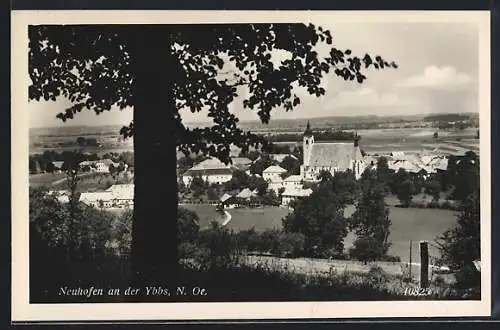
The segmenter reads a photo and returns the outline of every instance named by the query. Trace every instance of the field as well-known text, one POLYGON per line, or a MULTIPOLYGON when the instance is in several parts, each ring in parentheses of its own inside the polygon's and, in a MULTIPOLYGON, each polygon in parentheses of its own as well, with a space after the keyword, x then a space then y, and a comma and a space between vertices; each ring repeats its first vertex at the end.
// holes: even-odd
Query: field
POLYGON ((121 152, 133 150, 133 143, 132 139, 122 140, 119 133, 121 126, 112 125, 114 126, 67 126, 43 128, 30 128, 29 139, 30 144, 29 149, 30 154, 38 153, 42 153, 47 150, 53 150, 58 152, 75 150, 77 149, 87 153, 96 153, 99 155, 109 152, 121 152), (92 147, 85 147, 81 148, 75 145, 71 146, 65 145, 65 143, 74 142, 80 136, 87 138, 95 138, 100 146, 92 147))
MULTIPOLYGON (((232 217, 231 221, 227 224, 227 228, 237 231, 254 228, 261 231, 266 229, 277 228, 281 227, 281 219, 288 214, 288 210, 280 207, 267 206, 262 208, 246 209, 238 209, 228 210, 232 217)), ((215 206, 200 204, 182 204, 181 206, 197 213, 200 219, 200 229, 207 228, 213 220, 222 221, 222 216, 216 211, 215 206)))
MULTIPOLYGON (((462 154, 469 150, 479 152, 479 140, 474 138, 477 131, 474 127, 461 130, 439 130, 435 128, 407 128, 361 129, 357 132, 362 138, 360 142, 360 147, 369 154, 382 154, 394 151, 417 152, 438 148, 442 154, 462 154), (433 138, 434 132, 438 132, 438 139, 433 138)), ((30 153, 40 153, 46 150, 75 150, 76 147, 60 145, 70 141, 75 141, 78 136, 91 137, 96 138, 100 145, 99 147, 87 147, 82 151, 96 153, 100 155, 109 152, 133 151, 133 141, 129 139, 125 141, 121 140, 119 134, 120 126, 84 127, 68 127, 55 128, 34 128, 30 130, 30 153)), ((265 126, 258 126, 242 123, 242 127, 254 131, 260 131, 264 133, 275 133, 281 130, 280 125, 276 124, 265 126)), ((304 121, 298 119, 283 123, 290 133, 299 133, 303 131, 304 121)), ((311 126, 317 129, 326 128, 317 123, 311 126)), ((281 144, 296 145, 296 142, 280 142, 281 144)), ((234 147, 234 155, 238 155, 238 149, 234 147)), ((178 157, 183 156, 179 152, 178 157)), ((378 121, 383 120, 379 117, 378 121)))
MULTIPOLYGON (((132 183, 132 179, 120 174, 116 179, 107 174, 99 173, 83 173, 78 177, 80 178, 77 189, 80 192, 89 192, 105 190, 114 184, 125 183, 132 183)), ((41 174, 31 174, 29 177, 29 185, 32 187, 39 187, 43 186, 55 190, 67 190, 66 174, 62 173, 53 174, 51 173, 43 173, 41 174)))
MULTIPOLYGON (((411 208, 406 209, 393 206, 389 206, 390 212, 390 218, 392 221, 390 240, 393 242, 388 254, 400 257, 402 261, 409 261, 409 243, 412 239, 412 262, 418 262, 419 258, 419 240, 425 240, 431 242, 429 249, 429 253, 432 259, 440 255, 436 247, 431 245, 435 238, 456 223, 455 212, 447 210, 411 208)), ((268 207, 261 209, 240 209, 228 210, 232 216, 232 220, 228 223, 228 227, 237 231, 242 230, 249 229, 253 227, 257 230, 262 230, 279 227, 281 226, 281 220, 288 212, 286 209, 277 207, 268 207)), ((182 205, 183 207, 196 212, 200 218, 200 228, 206 228, 212 220, 220 220, 221 216, 215 211, 215 206, 205 205, 182 205)), ((345 239, 345 249, 350 248, 355 237, 351 232, 345 239)), ((353 205, 346 208, 346 216, 350 215, 354 210, 353 205)))
POLYGON ((39 174, 30 174, 29 177, 29 185, 33 187, 38 187, 42 186, 51 187, 54 182, 61 182, 66 178, 66 174, 62 173, 41 173, 39 174))
MULTIPOLYGON (((437 148, 442 154, 463 154, 467 151, 479 152, 479 140, 475 139, 476 129, 467 129, 459 131, 443 130, 437 130, 438 134, 438 138, 434 140, 433 135, 436 130, 429 128, 395 128, 393 129, 370 129, 358 130, 358 134, 361 136, 360 147, 369 154, 386 154, 395 151, 403 151, 409 153, 416 153, 424 151, 422 150, 430 151, 437 148)), ((296 145, 296 142, 282 142, 278 144, 296 145)))

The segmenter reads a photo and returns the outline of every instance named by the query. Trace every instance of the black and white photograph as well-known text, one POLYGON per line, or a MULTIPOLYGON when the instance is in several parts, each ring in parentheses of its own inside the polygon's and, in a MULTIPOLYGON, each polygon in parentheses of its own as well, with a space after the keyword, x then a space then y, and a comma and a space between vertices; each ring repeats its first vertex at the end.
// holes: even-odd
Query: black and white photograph
POLYGON ((77 319, 185 318, 189 319, 404 316, 477 316, 490 314, 490 63, 489 12, 258 12, 199 12, 195 15, 178 12, 24 12, 13 12, 13 100, 12 104, 13 280, 13 314, 25 319, 65 318, 57 308, 62 306, 77 319), (143 303, 161 303, 155 316, 143 303), (347 302, 358 302, 364 307, 354 309, 347 302))

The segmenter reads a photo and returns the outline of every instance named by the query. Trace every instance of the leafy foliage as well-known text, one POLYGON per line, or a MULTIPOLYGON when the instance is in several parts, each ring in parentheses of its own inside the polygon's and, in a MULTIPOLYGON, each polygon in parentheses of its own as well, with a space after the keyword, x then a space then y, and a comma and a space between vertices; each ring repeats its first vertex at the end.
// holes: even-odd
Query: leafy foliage
POLYGON ((403 207, 409 207, 414 194, 415 194, 415 186, 412 180, 404 180, 398 188, 398 191, 397 196, 401 203, 403 207))
POLYGON ((300 166, 301 164, 299 160, 293 157, 289 156, 288 156, 284 158, 280 164, 281 167, 287 170, 287 172, 291 175, 296 175, 300 174, 300 166))
POLYGON ((323 251, 331 249, 342 252, 344 247, 343 241, 347 233, 347 221, 344 216, 345 201, 339 198, 338 189, 336 178, 331 178, 324 179, 308 198, 298 200, 294 207, 294 211, 283 219, 283 224, 285 231, 305 234, 305 244, 304 249, 306 254, 312 256, 319 256, 323 251))
POLYGON ((470 177, 463 179, 471 184, 472 192, 468 194, 467 198, 461 201, 457 218, 457 223, 454 227, 449 229, 438 238, 438 242, 441 248, 441 262, 450 266, 458 270, 457 279, 457 285, 462 287, 471 288, 476 288, 480 287, 480 274, 475 268, 473 261, 480 259, 480 205, 479 182, 479 166, 478 162, 470 163, 467 165, 470 177))
POLYGON ((351 252, 351 255, 364 261, 376 260, 381 258, 386 255, 390 245, 389 238, 391 222, 389 218, 389 210, 384 200, 384 195, 382 186, 377 181, 376 173, 372 170, 368 170, 363 174, 364 178, 362 195, 356 206, 356 210, 352 216, 349 226, 352 231, 353 229, 358 237, 354 244, 354 248, 351 252))
MULTIPOLYGON (((342 50, 334 47, 331 32, 315 25, 296 24, 166 25, 32 25, 28 27, 29 45, 29 73, 31 81, 28 92, 30 100, 55 100, 62 96, 74 105, 56 116, 66 122, 85 109, 99 114, 114 108, 134 107, 134 121, 120 131, 125 138, 133 136, 137 157, 135 166, 136 191, 146 191, 146 185, 156 185, 160 179, 157 175, 163 169, 163 162, 173 157, 175 147, 187 155, 191 153, 213 156, 229 164, 231 145, 236 145, 244 151, 267 144, 264 138, 250 132, 244 132, 238 125, 239 120, 230 110, 229 106, 240 95, 246 95, 242 102, 243 107, 255 112, 262 123, 268 123, 273 109, 280 107, 290 111, 302 102, 295 89, 305 90, 310 94, 318 97, 327 93, 321 85, 324 76, 330 73, 347 81, 363 82, 366 78, 365 73, 369 68, 381 69, 398 66, 393 62, 389 63, 380 56, 354 56, 351 50, 342 50), (182 121, 182 112, 199 112, 205 109, 214 123, 206 127, 187 128, 182 121), (284 52, 289 56, 279 63, 275 60, 276 52, 284 52), (320 55, 316 49, 321 46, 330 48, 328 54, 320 55), (172 123, 170 134, 165 134, 165 125, 167 121, 172 123)), ((134 205, 133 248, 135 271, 142 279, 163 281, 177 263, 176 225, 151 216, 163 207, 161 196, 148 196, 147 200, 136 200, 134 205), (159 245, 165 247, 161 257, 153 257, 159 245), (165 240, 165 230, 171 236, 165 240)), ((172 192, 167 198, 174 206, 178 193, 172 192)), ((162 182, 175 188, 175 183, 161 177, 162 182)))
POLYGON ((178 222, 177 220, 178 227, 178 236, 180 242, 193 242, 196 238, 198 234, 199 230, 199 218, 196 212, 191 211, 181 207, 178 207, 178 222))
POLYGON ((252 174, 256 174, 262 176, 263 171, 270 166, 275 165, 277 165, 277 162, 272 159, 269 155, 265 154, 262 154, 260 158, 253 162, 250 167, 250 171, 252 174))
MULTIPOLYGON (((265 124, 270 120, 272 108, 279 106, 289 110, 300 104, 300 99, 294 91, 294 85, 304 88, 312 95, 325 95, 325 89, 321 87, 321 78, 329 72, 347 81, 354 80, 361 84, 366 78, 364 70, 371 68, 380 69, 397 66, 394 62, 390 63, 378 56, 373 57, 367 54, 361 57, 353 56, 351 50, 341 50, 332 46, 328 56, 322 58, 315 49, 321 44, 333 45, 331 32, 310 24, 243 24, 238 25, 183 25, 150 27, 150 33, 163 34, 163 42, 170 44, 173 57, 174 93, 177 110, 197 112, 207 107, 215 123, 212 127, 189 129, 182 124, 180 116, 177 116, 177 130, 173 132, 182 151, 200 151, 229 161, 229 143, 234 143, 245 150, 251 145, 262 141, 256 135, 246 134, 236 126, 238 119, 229 112, 228 106, 238 94, 237 86, 246 86, 249 93, 242 106, 254 110, 265 124), (290 56, 277 65, 272 60, 276 50, 287 52, 290 56), (237 69, 228 74, 220 74, 229 64, 237 69)), ((137 48, 135 37, 143 32, 139 27, 90 25, 68 26, 54 26, 42 25, 29 27, 29 70, 32 83, 29 89, 30 99, 54 100, 63 95, 75 105, 57 116, 65 121, 86 108, 99 113, 110 110, 115 105, 122 109, 134 105, 135 64, 137 48)), ((129 136, 133 134, 134 123, 122 130, 122 134, 129 136)))

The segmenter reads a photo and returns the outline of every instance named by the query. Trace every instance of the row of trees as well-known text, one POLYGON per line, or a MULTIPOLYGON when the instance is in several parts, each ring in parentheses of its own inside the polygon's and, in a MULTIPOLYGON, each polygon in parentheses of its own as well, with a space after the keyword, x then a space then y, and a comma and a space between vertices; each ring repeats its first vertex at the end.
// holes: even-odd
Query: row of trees
MULTIPOLYGON (((354 133, 351 131, 335 130, 330 131, 315 131, 313 132, 315 140, 320 141, 353 141, 354 137, 354 133)), ((286 133, 282 134, 271 135, 266 137, 268 141, 275 142, 302 142, 303 133, 286 133)))
POLYGON ((251 204, 272 205, 276 206, 280 204, 280 197, 272 190, 268 190, 268 183, 261 177, 253 175, 247 175, 243 170, 234 170, 231 180, 220 185, 216 184, 211 184, 205 181, 199 176, 195 176, 187 188, 181 180, 178 185, 180 194, 185 195, 190 192, 194 199, 202 199, 206 197, 206 200, 210 202, 217 202, 223 194, 227 192, 233 194, 243 189, 247 188, 252 191, 256 191, 256 195, 251 197, 251 198, 248 202, 251 204))
POLYGON ((53 162, 59 161, 63 162, 62 170, 66 170, 75 159, 82 161, 94 161, 102 159, 109 159, 118 164, 127 164, 129 167, 134 165, 134 153, 129 151, 118 153, 106 153, 101 157, 95 153, 84 153, 80 151, 64 151, 60 152, 53 150, 48 150, 41 153, 29 155, 29 170, 32 174, 48 172, 48 173, 52 173, 55 169, 53 162))
POLYGON ((389 243, 390 225, 389 212, 384 200, 385 195, 382 178, 375 171, 368 169, 363 175, 362 181, 357 182, 352 171, 338 173, 334 176, 325 171, 320 174, 320 182, 309 197, 295 202, 293 206, 294 211, 282 220, 285 232, 302 233, 305 237, 305 253, 310 256, 323 257, 339 256, 344 254, 344 240, 349 231, 353 231, 357 236, 354 246, 349 252, 350 257, 364 261, 376 260, 387 257, 389 243), (352 216, 348 218, 344 215, 346 206, 355 202, 356 210, 352 216))

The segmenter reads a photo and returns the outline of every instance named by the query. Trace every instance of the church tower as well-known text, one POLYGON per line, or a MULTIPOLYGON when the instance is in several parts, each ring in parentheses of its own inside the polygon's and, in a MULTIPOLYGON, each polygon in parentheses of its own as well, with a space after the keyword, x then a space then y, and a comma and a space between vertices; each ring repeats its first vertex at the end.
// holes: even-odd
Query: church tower
POLYGON ((360 138, 357 133, 357 131, 355 131, 353 138, 354 143, 353 150, 353 159, 352 157, 353 165, 353 172, 355 176, 356 180, 360 178, 363 171, 364 171, 364 167, 362 154, 359 146, 359 142, 360 138))
POLYGON ((307 123, 306 130, 304 131, 303 138, 303 165, 305 166, 309 166, 310 157, 312 152, 312 150, 314 143, 314 137, 312 131, 310 128, 309 120, 307 123))

